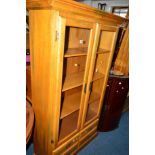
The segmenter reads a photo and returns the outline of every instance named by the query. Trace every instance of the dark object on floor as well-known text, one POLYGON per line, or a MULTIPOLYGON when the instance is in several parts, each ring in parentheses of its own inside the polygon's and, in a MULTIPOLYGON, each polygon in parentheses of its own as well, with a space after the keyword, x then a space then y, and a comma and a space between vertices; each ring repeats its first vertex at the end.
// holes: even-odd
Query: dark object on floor
POLYGON ((98 130, 102 132, 105 131, 109 131, 114 129, 117 128, 120 120, 121 115, 125 102, 128 93, 129 87, 129 78, 126 76, 118 76, 110 75, 107 86, 104 101, 103 106, 101 112, 98 128, 98 130))

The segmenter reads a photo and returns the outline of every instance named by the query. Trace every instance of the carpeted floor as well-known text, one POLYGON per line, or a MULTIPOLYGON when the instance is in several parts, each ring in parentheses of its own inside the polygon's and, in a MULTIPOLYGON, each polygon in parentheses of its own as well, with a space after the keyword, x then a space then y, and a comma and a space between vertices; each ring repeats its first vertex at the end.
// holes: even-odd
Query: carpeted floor
MULTIPOLYGON (((129 112, 124 112, 126 113, 123 113, 120 121, 119 128, 116 129, 112 131, 108 132, 99 132, 98 136, 93 140, 77 154, 80 155, 129 155, 129 112)), ((30 144, 26 151, 26 155, 32 155, 33 153, 33 144, 30 144)))

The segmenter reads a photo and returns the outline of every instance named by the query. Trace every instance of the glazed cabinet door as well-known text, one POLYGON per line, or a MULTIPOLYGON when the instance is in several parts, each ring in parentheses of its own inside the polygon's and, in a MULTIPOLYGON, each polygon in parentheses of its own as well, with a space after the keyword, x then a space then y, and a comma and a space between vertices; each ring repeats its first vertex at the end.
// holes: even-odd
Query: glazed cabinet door
POLYGON ((60 61, 60 65, 59 65, 61 73, 61 77, 59 81, 60 83, 60 104, 57 110, 57 118, 56 122, 58 122, 56 129, 57 135, 57 141, 58 145, 65 141, 74 135, 79 131, 81 121, 81 117, 83 102, 85 100, 86 90, 85 86, 87 82, 88 76, 88 72, 90 64, 91 54, 93 44, 93 38, 95 31, 94 25, 92 23, 88 23, 83 21, 79 21, 74 19, 65 19, 61 18, 59 24, 61 28, 57 33, 57 37, 60 41, 59 45, 61 50, 59 56, 61 57, 60 61))
POLYGON ((88 90, 87 90, 89 95, 86 97, 85 106, 85 111, 83 119, 83 125, 87 125, 88 124, 99 117, 100 110, 102 105, 102 102, 104 94, 108 76, 109 71, 114 50, 116 40, 117 36, 118 29, 114 27, 112 27, 104 26, 100 25, 97 32, 98 34, 96 40, 96 44, 94 43, 93 51, 91 59, 92 63, 91 63, 89 76, 88 83, 88 90))

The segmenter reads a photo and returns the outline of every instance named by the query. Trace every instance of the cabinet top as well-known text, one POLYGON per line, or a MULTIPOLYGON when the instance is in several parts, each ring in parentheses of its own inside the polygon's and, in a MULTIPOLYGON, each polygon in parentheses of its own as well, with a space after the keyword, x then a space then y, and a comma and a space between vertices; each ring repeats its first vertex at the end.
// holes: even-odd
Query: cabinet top
POLYGON ((78 14, 85 16, 90 16, 87 18, 92 17, 90 18, 95 18, 99 20, 109 20, 115 23, 120 24, 128 22, 128 19, 115 15, 111 13, 108 13, 92 7, 85 4, 80 3, 72 0, 26 0, 26 6, 28 10, 45 9, 52 9, 57 10, 63 12, 67 12, 69 15, 69 13, 78 14))

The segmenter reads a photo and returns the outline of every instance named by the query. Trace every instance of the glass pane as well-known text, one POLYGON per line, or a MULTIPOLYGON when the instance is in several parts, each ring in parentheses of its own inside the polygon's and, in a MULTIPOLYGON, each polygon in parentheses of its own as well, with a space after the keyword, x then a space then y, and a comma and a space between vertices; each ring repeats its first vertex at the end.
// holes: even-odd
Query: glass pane
POLYGON ((96 117, 97 117, 98 112, 99 108, 100 100, 102 96, 103 84, 104 84, 105 76, 107 69, 110 56, 110 51, 111 53, 113 41, 115 36, 115 32, 107 31, 101 31, 100 35, 98 48, 96 54, 96 58, 94 67, 94 71, 92 79, 92 86, 90 86, 90 96, 89 96, 87 112, 85 122, 86 122, 96 117))
POLYGON ((79 110, 76 111, 72 113, 66 117, 60 120, 60 129, 59 140, 63 139, 64 138, 75 130, 77 129, 77 124, 78 120, 79 110))
POLYGON ((85 55, 87 54, 87 50, 89 41, 90 30, 88 29, 79 28, 73 27, 66 27, 65 49, 65 57, 67 57, 75 55, 85 55))
POLYGON ((61 108, 60 114, 59 135, 59 140, 61 140, 72 133, 73 132, 77 129, 80 106, 82 91, 85 69, 87 57, 88 52, 87 52, 89 40, 90 32, 90 30, 88 29, 79 28, 75 27, 71 27, 67 26, 66 28, 65 39, 64 57, 63 66, 63 70, 62 89, 61 108))
POLYGON ((64 79, 63 77, 63 86, 62 90, 65 91, 72 88, 82 85, 83 83, 84 74, 85 70, 86 58, 88 56, 74 56, 76 57, 72 57, 64 58, 64 62, 63 75, 64 79))
POLYGON ((99 105, 100 101, 101 94, 103 86, 104 78, 100 79, 99 79, 95 81, 93 81, 92 86, 92 88, 88 103, 88 106, 86 118, 86 122, 97 116, 98 112, 99 105))
POLYGON ((111 50, 113 41, 115 34, 115 32, 105 31, 101 31, 99 42, 98 49, 96 55, 96 59, 94 69, 93 80, 98 80, 96 79, 102 78, 104 77, 106 72, 107 66, 108 63, 111 50))

